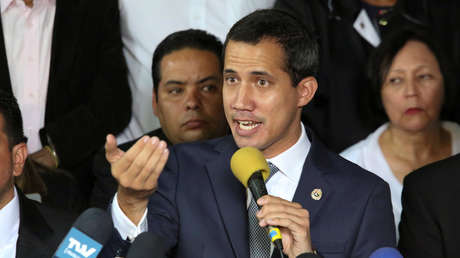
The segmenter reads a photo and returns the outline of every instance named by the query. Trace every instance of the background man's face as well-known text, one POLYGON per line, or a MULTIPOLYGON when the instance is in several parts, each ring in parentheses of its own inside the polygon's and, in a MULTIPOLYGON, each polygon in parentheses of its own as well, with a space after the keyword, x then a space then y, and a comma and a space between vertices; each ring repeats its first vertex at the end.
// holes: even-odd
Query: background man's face
POLYGON ((225 119, 222 103, 222 77, 220 69, 218 57, 210 51, 185 48, 173 52, 163 57, 160 63, 160 84, 158 90, 158 101, 153 97, 153 107, 155 115, 159 118, 164 133, 173 144, 184 142, 214 138, 225 135, 228 128, 225 119))
POLYGON ((8 137, 4 130, 5 122, 3 117, 0 113, 0 209, 4 207, 14 196, 13 188, 14 182, 14 176, 18 176, 22 173, 22 169, 27 155, 27 149, 25 143, 21 143, 16 145, 10 150, 9 146, 8 137))
POLYGON ((255 45, 242 42, 232 41, 228 42, 225 53, 223 96, 225 113, 234 138, 239 147, 252 146, 262 150, 267 158, 275 156, 293 145, 297 140, 300 133, 300 112, 302 108, 298 106, 299 95, 296 89, 292 85, 290 77, 284 69, 284 52, 279 44, 272 40, 265 39, 255 45))

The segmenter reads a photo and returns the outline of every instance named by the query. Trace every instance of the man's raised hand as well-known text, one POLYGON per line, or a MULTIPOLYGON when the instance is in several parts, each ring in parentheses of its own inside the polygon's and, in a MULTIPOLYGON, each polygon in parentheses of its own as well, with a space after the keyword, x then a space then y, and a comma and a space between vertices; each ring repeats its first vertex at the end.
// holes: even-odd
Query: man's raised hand
POLYGON ((133 223, 137 224, 144 214, 148 201, 150 195, 156 190, 158 179, 166 163, 169 153, 166 142, 158 140, 158 137, 151 137, 145 136, 141 138, 125 153, 117 147, 114 135, 108 135, 105 147, 107 159, 111 165, 111 171, 113 176, 119 183, 117 195, 119 205, 121 209, 125 214, 133 223))

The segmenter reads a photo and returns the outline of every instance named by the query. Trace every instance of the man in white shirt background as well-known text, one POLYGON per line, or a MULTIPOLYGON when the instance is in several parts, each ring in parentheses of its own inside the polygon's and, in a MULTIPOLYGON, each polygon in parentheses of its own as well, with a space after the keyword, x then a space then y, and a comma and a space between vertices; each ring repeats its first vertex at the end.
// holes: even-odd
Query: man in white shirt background
POLYGON ((18 105, 14 96, 9 93, 0 90, 0 222, 0 258, 21 257, 50 257, 55 250, 67 231, 70 227, 74 217, 42 206, 37 203, 26 198, 19 189, 14 186, 15 177, 21 175, 27 155, 27 150, 26 139, 23 133, 22 120, 20 111, 18 105))
POLYGON ((1 23, 0 30, 0 89, 14 94, 18 101, 24 119, 24 132, 29 140, 29 158, 50 168, 58 167, 70 171, 78 181, 83 193, 88 196, 91 189, 91 157, 101 147, 108 132, 119 133, 129 122, 131 110, 131 97, 126 75, 126 65, 123 57, 119 21, 118 0, 78 0, 74 1, 60 0, 0 0, 1 23))

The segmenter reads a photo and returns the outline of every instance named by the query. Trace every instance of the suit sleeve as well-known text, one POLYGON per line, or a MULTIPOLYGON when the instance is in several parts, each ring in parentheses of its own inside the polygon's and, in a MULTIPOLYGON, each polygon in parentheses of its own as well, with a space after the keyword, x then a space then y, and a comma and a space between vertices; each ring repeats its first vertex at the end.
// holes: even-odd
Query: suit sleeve
MULTIPOLYGON (((178 172, 179 167, 177 161, 176 154, 171 147, 167 164, 162 172, 158 182, 158 187, 154 194, 150 197, 147 213, 148 232, 152 232, 164 239, 165 250, 172 250, 176 245, 178 240, 179 218, 175 203, 178 180, 178 172)), ((124 256, 127 252, 130 246, 130 242, 123 239, 118 231, 114 227, 114 232, 111 239, 104 247, 99 257, 109 257, 124 256)))
MULTIPOLYGON (((68 103, 69 106, 75 105, 68 112, 62 115, 56 115, 45 122, 45 127, 40 130, 40 135, 43 145, 47 144, 47 135, 55 147, 62 166, 67 168, 79 165, 103 145, 106 134, 111 133, 116 134, 122 131, 128 123, 131 116, 131 93, 127 80, 126 63, 123 56, 120 29, 120 19, 117 1, 107 0, 97 4, 90 11, 100 13, 88 15, 97 17, 86 17, 86 19, 93 19, 91 24, 86 23, 85 26, 95 26, 91 35, 78 35, 82 37, 92 37, 95 48, 90 50, 85 48, 75 54, 91 55, 88 60, 92 60, 94 71, 76 67, 74 72, 94 73, 91 75, 73 74, 72 78, 78 81, 78 85, 72 85, 85 94, 86 98, 81 98, 78 103, 68 103)), ((65 85, 59 85, 61 94, 65 91, 65 85)), ((83 7, 89 9, 89 5, 83 7)), ((79 32, 84 34, 86 30, 79 32)), ((85 65, 83 62, 77 65, 85 65)))
POLYGON ((396 235, 389 187, 387 183, 380 180, 373 189, 368 200, 361 222, 351 257, 369 257, 370 254, 377 249, 383 247, 396 247, 396 235))
POLYGON ((423 257, 428 258, 433 257, 440 257, 443 252, 441 234, 439 227, 437 226, 433 217, 426 205, 421 198, 421 194, 418 190, 416 185, 409 176, 404 181, 404 185, 402 195, 402 204, 403 208, 399 230, 400 233, 399 248, 404 257, 423 257))
POLYGON ((91 207, 98 207, 106 210, 117 190, 118 184, 114 177, 112 176, 111 171, 111 167, 105 156, 105 149, 101 148, 97 153, 94 158, 93 165, 94 181, 94 185, 91 196, 90 203, 91 207))

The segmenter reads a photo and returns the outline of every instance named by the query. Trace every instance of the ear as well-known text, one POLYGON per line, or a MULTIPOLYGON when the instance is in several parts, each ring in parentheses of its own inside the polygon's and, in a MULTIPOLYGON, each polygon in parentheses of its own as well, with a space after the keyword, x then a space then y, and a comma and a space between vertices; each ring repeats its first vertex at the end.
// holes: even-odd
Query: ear
POLYGON ((313 98, 317 90, 318 86, 317 80, 312 76, 310 76, 301 80, 297 85, 296 90, 297 88, 298 98, 298 107, 302 107, 308 104, 313 98))
POLYGON ((156 90, 153 90, 152 99, 152 106, 153 112, 156 117, 158 117, 158 108, 157 97, 155 91, 156 90))
POLYGON ((21 175, 22 174, 25 162, 28 155, 27 147, 26 143, 19 143, 13 147, 12 151, 13 171, 13 175, 16 177, 21 175))

